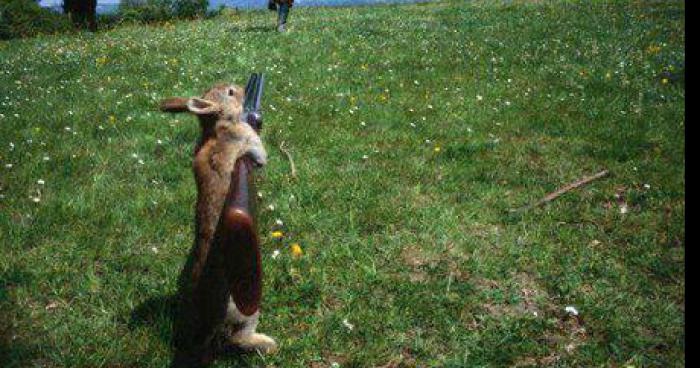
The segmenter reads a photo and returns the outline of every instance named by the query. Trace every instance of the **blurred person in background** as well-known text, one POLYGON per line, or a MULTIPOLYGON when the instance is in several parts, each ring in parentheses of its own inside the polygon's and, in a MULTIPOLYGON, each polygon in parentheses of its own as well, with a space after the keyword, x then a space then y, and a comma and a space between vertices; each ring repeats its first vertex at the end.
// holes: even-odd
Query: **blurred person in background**
POLYGON ((278 17, 277 28, 278 32, 286 32, 286 28, 287 20, 290 9, 293 5, 294 0, 269 0, 268 8, 272 11, 278 10, 278 17))

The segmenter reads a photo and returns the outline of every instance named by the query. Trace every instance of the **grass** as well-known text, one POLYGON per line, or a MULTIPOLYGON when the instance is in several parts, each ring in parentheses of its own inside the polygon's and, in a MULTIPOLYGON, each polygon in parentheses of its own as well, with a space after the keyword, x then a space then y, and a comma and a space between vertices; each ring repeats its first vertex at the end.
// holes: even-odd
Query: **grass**
POLYGON ((685 101, 685 10, 683 2, 599 1, 448 1, 417 5, 346 8, 294 8, 288 35, 272 33, 274 14, 249 10, 209 20, 150 26, 125 26, 107 32, 0 42, 0 357, 6 367, 163 367, 170 361, 170 300, 192 239, 195 190, 189 163, 199 131, 193 117, 158 113, 158 102, 164 97, 198 95, 218 80, 244 84, 250 72, 266 72, 264 141, 271 157, 268 166, 258 172, 259 228, 263 241, 265 284, 261 331, 276 336, 282 347, 277 356, 228 356, 214 366, 340 367, 506 367, 542 366, 681 367, 685 361, 685 101), (612 174, 522 215, 508 211, 536 200, 559 187, 606 168, 612 174), (285 140, 298 169, 298 180, 291 180, 289 162, 277 146, 285 140), (282 240, 271 237, 277 219, 284 222, 282 240), (300 244, 304 256, 294 258, 289 245, 300 244), (579 310, 578 318, 565 312, 567 305, 579 310))

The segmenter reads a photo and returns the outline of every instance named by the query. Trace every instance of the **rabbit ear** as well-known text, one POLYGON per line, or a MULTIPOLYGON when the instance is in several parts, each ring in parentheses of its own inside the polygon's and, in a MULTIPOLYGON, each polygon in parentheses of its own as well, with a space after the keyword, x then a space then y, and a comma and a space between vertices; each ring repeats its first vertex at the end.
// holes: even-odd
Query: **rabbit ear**
POLYGON ((189 98, 177 97, 169 98, 162 101, 160 107, 161 111, 168 112, 188 112, 189 110, 187 104, 189 98))
POLYGON ((193 97, 188 100, 186 105, 189 111, 195 114, 200 115, 206 115, 219 113, 222 109, 220 104, 212 101, 200 98, 193 97))

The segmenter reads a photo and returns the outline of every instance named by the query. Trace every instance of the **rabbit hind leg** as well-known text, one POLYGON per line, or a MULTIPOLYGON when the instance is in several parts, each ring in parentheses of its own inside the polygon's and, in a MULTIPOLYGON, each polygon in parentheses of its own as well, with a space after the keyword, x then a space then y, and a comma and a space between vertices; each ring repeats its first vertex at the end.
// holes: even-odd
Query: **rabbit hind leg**
POLYGON ((274 339, 264 334, 257 333, 256 330, 259 320, 259 310, 249 316, 243 315, 237 307, 234 301, 230 297, 227 310, 226 324, 231 326, 228 342, 244 350, 256 350, 262 353, 272 353, 277 350, 277 344, 274 339))

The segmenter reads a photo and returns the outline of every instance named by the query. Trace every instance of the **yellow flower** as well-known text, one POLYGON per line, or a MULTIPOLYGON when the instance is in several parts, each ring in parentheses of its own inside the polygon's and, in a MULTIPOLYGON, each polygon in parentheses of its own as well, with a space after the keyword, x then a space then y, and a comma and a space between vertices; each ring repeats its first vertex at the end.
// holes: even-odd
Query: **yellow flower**
POLYGON ((302 255, 303 253, 299 243, 293 243, 291 246, 291 251, 293 256, 298 257, 302 255))
POLYGON ((273 231, 271 234, 272 237, 276 239, 278 239, 282 237, 284 235, 282 231, 273 231))
POLYGON ((649 45, 647 49, 647 52, 650 54, 655 54, 661 51, 661 47, 657 45, 649 45))
POLYGON ((666 84, 668 83, 668 79, 667 78, 663 78, 661 82, 663 83, 661 84, 666 84))
POLYGON ((114 115, 110 115, 109 118, 109 122, 113 124, 116 122, 116 117, 114 115))
POLYGON ((108 59, 106 56, 104 56, 96 58, 96 64, 97 66, 101 66, 107 63, 108 59))
POLYGON ((435 148, 434 146, 434 151, 435 153, 439 153, 441 151, 441 147, 440 146, 436 146, 435 148))

